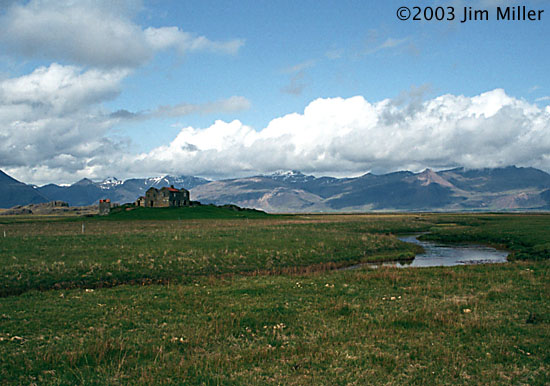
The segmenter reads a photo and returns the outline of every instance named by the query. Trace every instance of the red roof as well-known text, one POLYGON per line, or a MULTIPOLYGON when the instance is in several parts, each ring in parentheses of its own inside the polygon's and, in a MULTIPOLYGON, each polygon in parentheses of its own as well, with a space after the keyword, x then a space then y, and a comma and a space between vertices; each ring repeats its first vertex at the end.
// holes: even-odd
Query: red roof
POLYGON ((179 190, 174 188, 170 188, 172 187, 168 188, 167 187, 168 191, 175 192, 179 192, 179 190))

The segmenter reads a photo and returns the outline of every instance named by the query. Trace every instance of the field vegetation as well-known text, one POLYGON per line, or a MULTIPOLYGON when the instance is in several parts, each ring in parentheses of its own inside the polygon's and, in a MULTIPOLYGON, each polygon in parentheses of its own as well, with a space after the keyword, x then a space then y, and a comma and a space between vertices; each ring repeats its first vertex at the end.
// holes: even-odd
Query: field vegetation
POLYGON ((124 211, 107 218, 68 218, 4 217, 0 219, 0 384, 370 384, 546 384, 550 378, 550 329, 549 272, 550 215, 452 214, 317 215, 271 216, 258 212, 240 212, 228 208, 219 212, 209 209, 203 213, 124 211), (423 236, 446 241, 487 243, 511 250, 511 262, 504 264, 408 269, 393 268, 336 270, 360 262, 410 259, 419 250, 395 238, 396 233, 431 232, 423 236))

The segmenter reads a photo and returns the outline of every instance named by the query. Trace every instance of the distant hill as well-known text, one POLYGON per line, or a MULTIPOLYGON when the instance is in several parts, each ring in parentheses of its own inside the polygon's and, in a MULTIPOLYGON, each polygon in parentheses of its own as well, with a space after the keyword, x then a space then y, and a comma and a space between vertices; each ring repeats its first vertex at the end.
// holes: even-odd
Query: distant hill
POLYGON ((354 178, 313 177, 305 175, 297 171, 279 172, 269 175, 216 181, 201 185, 191 189, 192 199, 215 204, 227 203, 265 210, 269 212, 315 212, 393 210, 405 211, 438 210, 454 211, 477 210, 544 210, 550 208, 550 175, 538 169, 512 167, 469 170, 461 168, 437 172, 427 169, 420 173, 403 171, 380 175, 368 174, 354 178))
POLYGON ((99 220, 111 221, 112 220, 120 221, 127 220, 180 220, 203 219, 222 219, 245 218, 263 218, 272 216, 262 211, 242 208, 232 205, 217 206, 211 205, 196 205, 191 207, 165 208, 121 207, 114 208, 108 216, 100 217, 99 220))
POLYGON ((346 212, 391 210, 408 211, 535 210, 550 210, 550 175, 538 169, 511 166, 502 168, 467 169, 459 168, 437 172, 429 169, 419 173, 403 171, 379 175, 369 173, 355 178, 316 177, 293 170, 241 178, 210 181, 194 176, 138 178, 122 181, 112 177, 100 182, 83 179, 70 186, 47 185, 37 188, 18 182, 0 171, 0 207, 4 208, 33 203, 52 201, 64 201, 73 206, 84 206, 96 204, 99 199, 106 198, 119 203, 133 202, 150 187, 173 186, 190 190, 192 200, 219 205, 231 204, 273 212, 346 212))
POLYGON ((26 204, 35 204, 49 201, 46 197, 39 192, 32 186, 22 183, 9 176, 0 170, 0 208, 10 208, 17 205, 26 204))

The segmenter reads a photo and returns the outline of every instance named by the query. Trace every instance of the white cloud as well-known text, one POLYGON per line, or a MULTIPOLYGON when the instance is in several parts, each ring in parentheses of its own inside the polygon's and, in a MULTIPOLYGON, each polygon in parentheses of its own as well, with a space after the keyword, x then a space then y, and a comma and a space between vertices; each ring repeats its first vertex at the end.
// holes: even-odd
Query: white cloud
POLYGON ((414 108, 388 100, 372 104, 362 97, 318 99, 310 103, 302 114, 291 114, 275 119, 264 129, 258 132, 238 121, 228 123, 220 121, 205 129, 184 128, 171 144, 160 147, 138 157, 139 163, 152 172, 188 173, 212 176, 229 176, 252 172, 268 172, 280 169, 297 169, 316 174, 354 174, 371 170, 384 171, 430 167, 493 167, 514 164, 536 166, 550 171, 550 109, 541 109, 536 106, 509 96, 502 90, 497 89, 474 97, 444 95, 424 102, 414 108))
POLYGON ((0 19, 0 41, 6 50, 26 57, 58 61, 65 60, 79 64, 105 68, 122 67, 135 67, 151 59, 156 52, 168 49, 175 49, 181 54, 194 51, 207 51, 234 55, 245 42, 237 39, 222 42, 212 41, 203 36, 195 36, 176 27, 142 28, 132 21, 131 2, 40 0, 32 0, 27 4, 12 5, 0 19))
POLYGON ((545 96, 535 99, 536 102, 545 102, 550 101, 550 96, 545 96))
POLYGON ((191 51, 206 51, 230 54, 236 54, 240 48, 244 43, 243 39, 238 39, 226 42, 218 42, 212 41, 203 36, 195 36, 189 33, 183 31, 177 27, 168 27, 154 28, 150 27, 144 31, 145 37, 149 45, 155 50, 162 50, 170 48, 175 48, 182 54, 191 51))
POLYGON ((116 146, 103 137, 109 127, 109 123, 102 118, 102 113, 98 107, 101 102, 115 97, 120 91, 120 83, 126 74, 125 70, 108 72, 96 70, 83 71, 75 67, 53 64, 48 67, 41 67, 28 75, 0 82, 0 122, 2 141, 0 141, 0 156, 3 166, 14 167, 34 167, 43 163, 52 165, 57 168, 75 171, 82 168, 87 158, 115 150, 116 146))
POLYGON ((115 141, 108 137, 110 130, 120 121, 134 118, 147 119, 158 117, 174 117, 191 114, 213 114, 239 111, 249 108, 250 103, 246 98, 237 96, 204 104, 179 104, 172 106, 163 106, 146 113, 132 113, 125 111, 107 112, 101 104, 119 95, 122 80, 129 74, 127 70, 86 70, 73 66, 63 66, 55 63, 47 67, 38 68, 28 75, 0 81, 0 168, 25 181, 38 183, 51 182, 73 182, 76 177, 94 177, 118 167, 118 159, 126 159, 129 166, 136 157, 127 153, 128 142, 115 141))
MULTIPOLYGON (((289 114, 272 120, 264 129, 257 131, 237 120, 231 122, 217 121, 208 128, 184 127, 172 142, 141 154, 132 154, 123 146, 105 138, 113 122, 91 109, 83 109, 60 116, 40 115, 30 121, 24 121, 25 109, 32 111, 32 105, 42 101, 28 100, 18 106, 14 95, 4 93, 0 110, 0 124, 5 128, 0 133, 0 159, 11 161, 0 168, 26 182, 72 182, 83 177, 98 179, 114 175, 120 178, 166 174, 192 174, 218 178, 270 172, 281 169, 298 169, 308 173, 335 175, 355 175, 369 171, 382 172, 405 169, 414 170, 462 166, 474 168, 503 166, 512 164, 537 167, 550 172, 550 105, 544 108, 509 96, 501 88, 471 97, 446 94, 423 102, 412 94, 407 102, 403 96, 371 103, 362 97, 317 99, 311 102, 302 113, 289 114)), ((239 96, 205 105, 177 105, 156 109, 157 113, 167 115, 227 107, 246 106, 249 101, 239 96)), ((112 89, 104 87, 89 93, 72 91, 83 100, 99 100, 98 94, 107 97, 117 90, 115 81, 112 89)), ((73 71, 66 75, 74 82, 66 82, 70 89, 92 74, 73 71)), ((96 77, 101 80, 106 74, 97 73, 96 77)))
POLYGON ((90 105, 116 97, 120 92, 120 81, 129 73, 123 70, 105 71, 93 69, 85 72, 74 66, 64 66, 54 63, 48 67, 39 67, 30 74, 18 78, 8 79, 0 83, 0 106, 6 107, 27 106, 31 115, 26 117, 26 119, 47 115, 56 115, 69 113, 79 109, 84 105, 90 105))

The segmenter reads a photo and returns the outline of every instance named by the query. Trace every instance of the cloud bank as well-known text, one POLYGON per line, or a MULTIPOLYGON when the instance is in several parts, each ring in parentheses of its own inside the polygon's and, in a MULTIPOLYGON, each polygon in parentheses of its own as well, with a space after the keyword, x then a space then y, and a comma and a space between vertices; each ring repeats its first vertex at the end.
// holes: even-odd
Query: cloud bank
MULTIPOLYGON (((84 177, 99 179, 113 175, 121 178, 165 174, 190 174, 218 178, 271 172, 281 169, 298 169, 311 174, 356 175, 369 171, 381 172, 462 166, 470 168, 503 166, 512 164, 534 166, 550 172, 550 107, 543 108, 508 95, 500 88, 472 97, 446 94, 426 101, 406 100, 401 97, 372 103, 361 97, 315 99, 302 111, 273 119, 264 129, 256 130, 237 120, 230 122, 218 121, 206 128, 184 127, 170 143, 140 154, 132 154, 123 143, 114 143, 106 134, 122 118, 107 114, 98 108, 77 108, 83 100, 87 105, 117 95, 123 72, 116 76, 98 70, 83 72, 74 67, 53 66, 42 68, 25 77, 0 83, 0 124, 4 128, 0 135, 0 168, 22 180, 37 183, 54 182, 71 182, 84 177)), ((150 114, 166 116, 219 109, 246 108, 249 102, 240 96, 200 106, 180 105, 159 107, 150 114)))
POLYGON ((186 173, 215 176, 225 176, 254 172, 269 172, 280 169, 296 169, 315 174, 350 175, 369 171, 382 172, 403 169, 416 170, 426 167, 439 168, 461 166, 472 168, 505 166, 511 164, 536 166, 550 171, 550 108, 542 109, 535 105, 510 97, 501 88, 472 97, 445 95, 420 103, 403 103, 402 98, 370 103, 362 97, 318 99, 310 103, 301 114, 291 114, 272 120, 266 128, 256 131, 238 121, 228 122, 219 121, 205 129, 183 128, 177 137, 168 145, 160 147, 139 156, 140 162, 172 173, 186 173))

